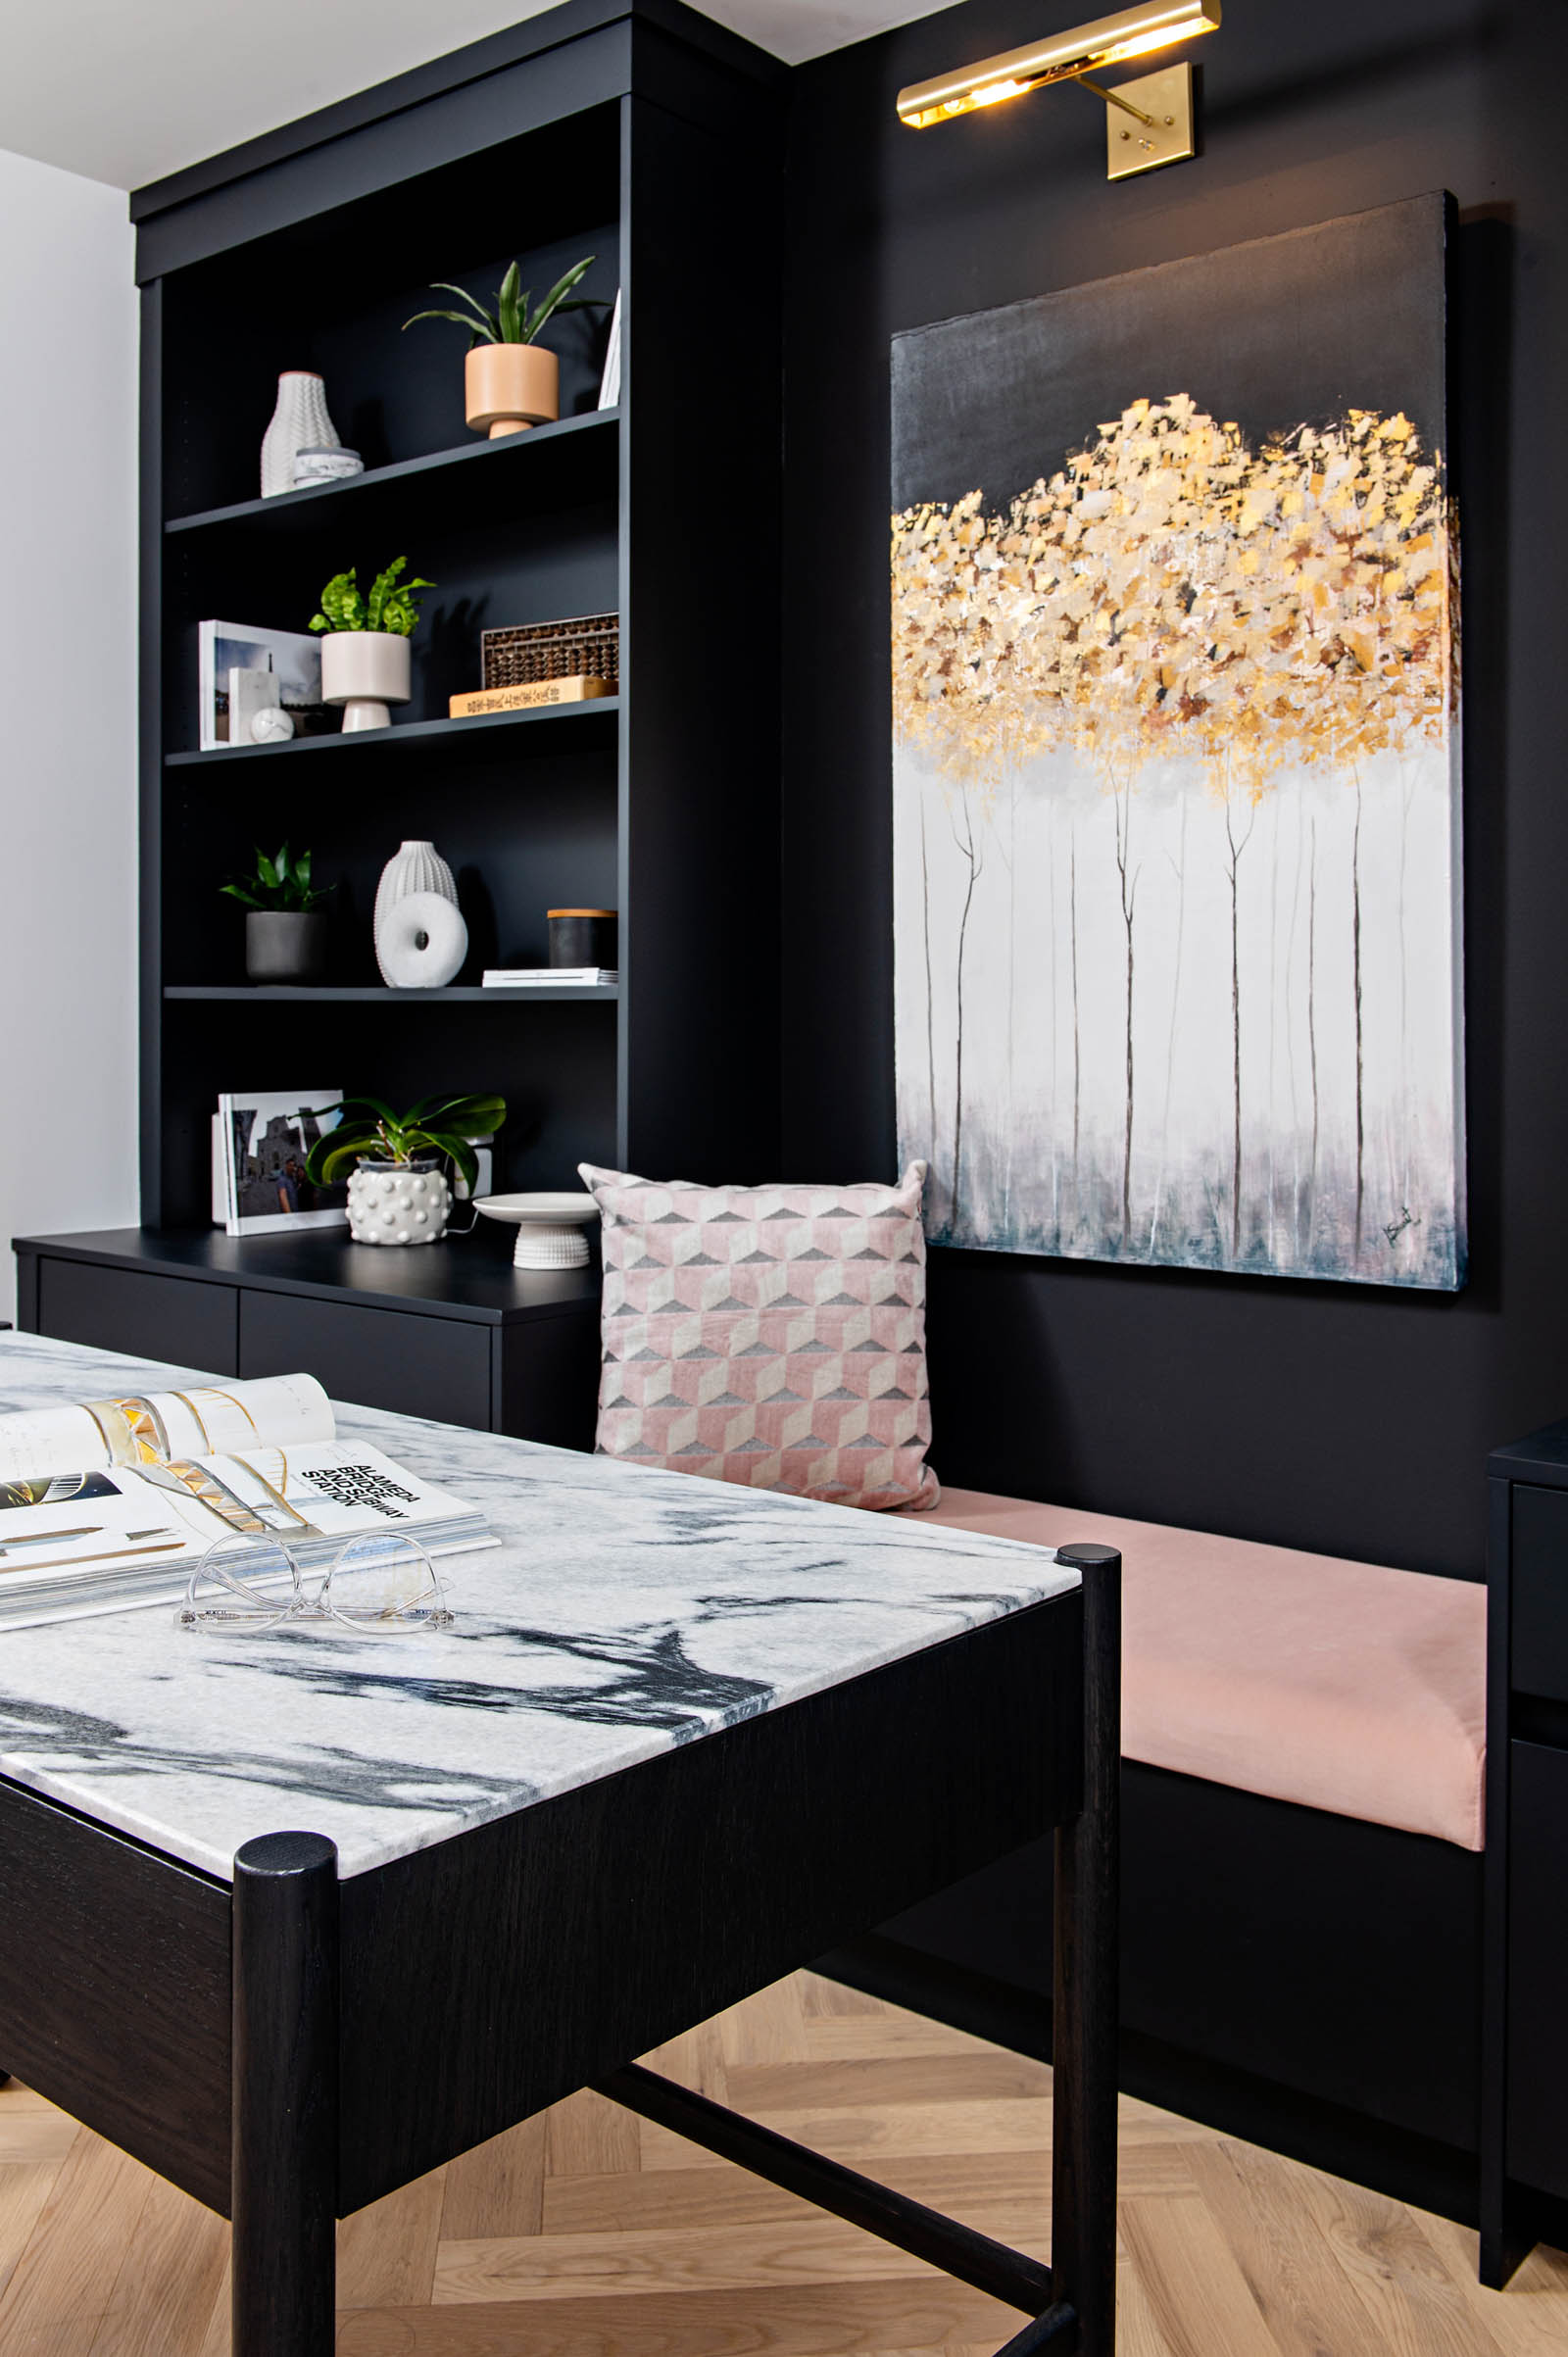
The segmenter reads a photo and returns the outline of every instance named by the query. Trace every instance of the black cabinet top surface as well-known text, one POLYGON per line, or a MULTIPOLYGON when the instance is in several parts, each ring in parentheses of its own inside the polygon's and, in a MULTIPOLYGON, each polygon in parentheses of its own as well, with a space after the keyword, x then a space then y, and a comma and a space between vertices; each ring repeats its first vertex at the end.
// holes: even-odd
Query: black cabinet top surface
POLYGON ((395 1249, 354 1244, 343 1229, 315 1230, 296 1235, 232 1238, 215 1229, 158 1230, 135 1228, 13 1239, 17 1254, 58 1257, 149 1274, 350 1301, 359 1306, 392 1308, 498 1326, 597 1308, 600 1287, 598 1266, 568 1271, 527 1271, 512 1265, 514 1232, 511 1226, 484 1221, 470 1234, 426 1247, 395 1249))
POLYGON ((1521 1440, 1494 1450, 1489 1461, 1489 1472, 1494 1477, 1568 1489, 1568 1419, 1547 1425, 1521 1440))

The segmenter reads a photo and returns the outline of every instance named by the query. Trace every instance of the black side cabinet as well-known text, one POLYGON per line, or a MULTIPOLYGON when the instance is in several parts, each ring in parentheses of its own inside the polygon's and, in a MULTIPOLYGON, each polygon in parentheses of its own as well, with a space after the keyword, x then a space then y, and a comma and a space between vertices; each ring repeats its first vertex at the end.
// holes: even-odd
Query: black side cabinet
POLYGON ((599 1271, 520 1272, 510 1264, 511 1232, 482 1229, 433 1246, 400 1251, 353 1244, 342 1231, 235 1240, 214 1230, 157 1232, 138 1229, 18 1239, 18 1323, 23 1331, 245 1378, 302 1370, 315 1374, 334 1398, 584 1450, 593 1444, 599 1366, 599 1271))
POLYGON ((1544 2204, 1568 2201, 1568 1421, 1494 1452, 1490 1462, 1487 1932, 1482 2251, 1483 2280, 1500 2285, 1545 2226, 1544 2204))

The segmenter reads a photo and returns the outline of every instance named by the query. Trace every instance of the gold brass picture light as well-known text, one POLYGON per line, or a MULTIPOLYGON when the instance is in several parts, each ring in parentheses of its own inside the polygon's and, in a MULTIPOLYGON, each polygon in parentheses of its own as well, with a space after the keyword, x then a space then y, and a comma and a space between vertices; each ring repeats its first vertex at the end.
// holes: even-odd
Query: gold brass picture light
POLYGON ((1092 74, 1220 28, 1223 0, 1146 0, 1143 4, 900 91, 897 103, 900 120, 920 130, 1060 81, 1077 80, 1106 102, 1108 177, 1117 180, 1196 154, 1191 66, 1183 63, 1109 88, 1088 80, 1092 74))

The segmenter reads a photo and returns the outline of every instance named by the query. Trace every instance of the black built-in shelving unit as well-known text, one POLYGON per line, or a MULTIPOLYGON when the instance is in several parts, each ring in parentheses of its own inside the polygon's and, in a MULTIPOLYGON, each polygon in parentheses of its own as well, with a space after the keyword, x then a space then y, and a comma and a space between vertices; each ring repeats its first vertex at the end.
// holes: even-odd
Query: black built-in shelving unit
POLYGON ((209 1121, 220 1091, 335 1084, 408 1100, 438 1088, 502 1090, 511 1107, 496 1183, 512 1188, 569 1185, 579 1158, 710 1177, 763 1177, 772 1168, 775 1129, 779 408, 777 244, 780 68, 674 0, 573 0, 561 8, 141 192, 132 200, 142 290, 142 1197, 148 1230, 200 1227, 209 1217, 209 1121), (302 630, 327 576, 353 562, 363 580, 396 554, 436 581, 414 644, 414 697, 386 732, 241 750, 197 751, 197 623, 205 617, 302 630), (546 330, 562 361, 562 421, 489 444, 464 425, 462 332, 439 322, 401 330, 438 277, 492 291, 514 255, 536 291, 586 253, 597 257, 583 291, 623 302, 621 404, 596 410, 609 312, 573 315, 546 330), (612 610, 621 615, 620 693, 597 703, 455 723, 447 698, 479 682, 481 629, 612 610), (320 988, 261 991, 245 984, 241 916, 218 886, 285 836, 336 886, 330 973, 320 988), (369 918, 379 870, 405 837, 431 837, 456 870, 471 950, 452 988, 387 993, 374 966, 369 918), (367 461, 363 477, 262 502, 258 454, 282 368, 319 369, 337 430, 367 461), (480 993, 483 965, 545 961, 549 905, 614 905, 621 912, 619 989, 480 993))

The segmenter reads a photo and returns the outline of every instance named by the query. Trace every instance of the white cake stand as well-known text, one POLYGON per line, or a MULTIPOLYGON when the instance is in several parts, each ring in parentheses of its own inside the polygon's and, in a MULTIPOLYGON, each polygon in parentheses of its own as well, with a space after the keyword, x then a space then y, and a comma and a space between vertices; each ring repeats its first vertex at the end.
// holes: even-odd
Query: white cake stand
POLYGON ((599 1219, 598 1205, 588 1193, 562 1191, 496 1195, 474 1200, 474 1210, 490 1218, 517 1226, 514 1264, 524 1269, 570 1269, 588 1265, 590 1253, 585 1228, 599 1219))

